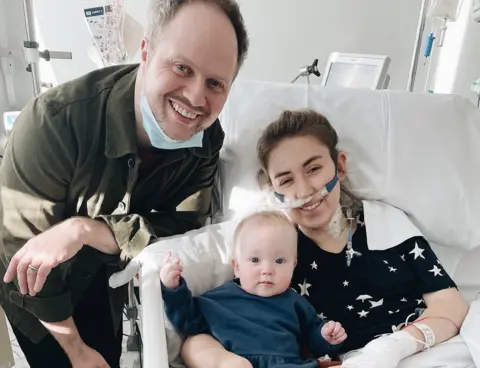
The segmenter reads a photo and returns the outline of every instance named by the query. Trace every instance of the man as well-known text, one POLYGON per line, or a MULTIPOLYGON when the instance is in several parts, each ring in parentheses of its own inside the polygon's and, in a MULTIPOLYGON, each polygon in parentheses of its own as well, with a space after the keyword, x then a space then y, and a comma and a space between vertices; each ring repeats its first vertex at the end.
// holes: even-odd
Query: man
POLYGON ((114 290, 107 287, 108 278, 154 239, 184 232, 201 226, 209 209, 209 200, 224 135, 217 118, 227 98, 229 89, 247 53, 248 41, 241 14, 234 0, 153 0, 150 12, 152 19, 146 36, 141 45, 141 61, 139 65, 111 67, 96 71, 44 93, 27 105, 16 121, 1 167, 0 218, 0 275, 4 281, 0 286, 0 300, 20 345, 31 367, 119 367, 122 335, 122 312, 126 294, 124 289, 114 290))

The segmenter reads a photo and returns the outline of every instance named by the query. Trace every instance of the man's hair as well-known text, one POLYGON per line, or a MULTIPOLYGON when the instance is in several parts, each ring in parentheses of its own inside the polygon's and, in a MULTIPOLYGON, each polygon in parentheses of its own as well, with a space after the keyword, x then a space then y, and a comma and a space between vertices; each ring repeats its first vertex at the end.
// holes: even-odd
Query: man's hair
POLYGON ((249 44, 249 40, 243 18, 236 0, 151 0, 149 12, 149 22, 146 34, 146 38, 149 42, 149 46, 154 48, 162 28, 175 16, 182 6, 198 1, 215 4, 229 19, 236 33, 238 47, 237 58, 237 69, 240 69, 247 55, 249 44))
POLYGON ((291 220, 283 213, 279 211, 271 210, 261 210, 263 211, 256 212, 245 217, 239 222, 235 230, 233 238, 233 250, 232 254, 235 256, 238 249, 238 241, 242 231, 246 225, 252 222, 256 224, 263 224, 265 223, 276 224, 292 228, 293 231, 296 231, 295 226, 291 220))

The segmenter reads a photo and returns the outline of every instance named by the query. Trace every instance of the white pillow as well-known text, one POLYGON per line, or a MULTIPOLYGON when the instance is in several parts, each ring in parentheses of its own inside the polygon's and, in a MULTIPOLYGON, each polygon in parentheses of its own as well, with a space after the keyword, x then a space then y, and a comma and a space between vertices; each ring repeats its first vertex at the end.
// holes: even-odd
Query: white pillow
POLYGON ((222 166, 221 185, 223 212, 216 221, 228 220, 257 206, 262 197, 255 179, 257 170, 256 144, 262 130, 284 110, 308 107, 325 114, 339 134, 339 148, 348 153, 348 178, 354 193, 362 199, 383 201, 404 211, 427 239, 451 247, 473 249, 480 244, 480 198, 478 186, 480 167, 480 111, 465 99, 456 96, 419 94, 396 91, 377 91, 334 88, 302 84, 284 84, 249 81, 237 81, 233 87, 220 118, 226 134, 225 143, 221 153, 222 166))
MULTIPOLYGON (((194 296, 199 295, 228 281, 233 279, 233 269, 230 262, 233 246, 233 234, 238 223, 238 218, 218 224, 212 224, 185 234, 162 239, 145 248, 133 261, 144 265, 148 263, 160 268, 166 255, 171 252, 173 257, 179 257, 184 268, 183 276, 194 296)), ((468 301, 473 301, 480 291, 478 261, 480 254, 480 247, 473 251, 462 250, 444 247, 436 244, 432 244, 442 264, 458 284, 461 291, 468 301)), ((176 331, 166 316, 164 314, 168 356, 170 368, 185 368, 180 353, 184 339, 176 331)), ((127 282, 131 277, 128 272, 123 271, 112 276, 109 286, 116 287, 127 282)), ((143 328, 158 329, 151 325, 149 316, 143 314, 141 317, 143 328)), ((150 282, 148 293, 158 292, 150 289, 156 285, 150 282)), ((158 310, 158 306, 153 306, 150 310, 158 310)), ((157 313, 163 313, 159 309, 157 313)))
MULTIPOLYGON (((231 260, 233 236, 238 220, 232 220, 219 224, 214 224, 179 235, 162 239, 148 246, 128 265, 126 270, 115 274, 110 279, 110 287, 117 287, 128 282, 141 266, 149 265, 151 269, 160 269, 167 254, 171 252, 172 256, 179 259, 183 267, 183 275, 194 297, 200 295, 207 291, 223 284, 227 281, 232 280, 234 276, 231 260)), ((176 331, 166 316, 164 314, 169 363, 171 367, 184 367, 180 355, 183 339, 176 331)), ((149 323, 149 316, 141 315, 143 329, 152 327, 149 323)), ((155 310, 159 308, 154 307, 148 310, 155 310)), ((148 287, 155 287, 153 283, 148 287)), ((149 289, 149 293, 156 292, 149 289)), ((158 309, 158 314, 163 312, 158 309)))

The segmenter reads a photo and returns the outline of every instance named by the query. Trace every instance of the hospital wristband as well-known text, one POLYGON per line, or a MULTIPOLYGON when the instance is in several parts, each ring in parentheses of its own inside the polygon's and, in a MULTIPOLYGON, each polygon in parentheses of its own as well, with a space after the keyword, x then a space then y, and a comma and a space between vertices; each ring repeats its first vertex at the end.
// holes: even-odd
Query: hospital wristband
POLYGON ((414 326, 421 331, 424 336, 425 340, 424 346, 422 350, 424 350, 430 348, 435 345, 435 335, 433 329, 427 325, 422 323, 413 323, 412 325, 414 326))

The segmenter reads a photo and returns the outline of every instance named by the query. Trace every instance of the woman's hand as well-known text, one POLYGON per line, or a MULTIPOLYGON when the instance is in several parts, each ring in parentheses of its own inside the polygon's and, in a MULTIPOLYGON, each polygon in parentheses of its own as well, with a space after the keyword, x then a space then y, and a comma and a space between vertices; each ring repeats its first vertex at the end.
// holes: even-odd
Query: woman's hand
POLYGON ((28 293, 34 297, 42 289, 47 277, 53 268, 62 263, 72 258, 83 246, 78 234, 78 230, 73 219, 69 219, 51 228, 31 239, 14 255, 10 262, 4 277, 4 282, 9 283, 17 276, 20 291, 23 295, 28 293))
POLYGON ((419 351, 418 345, 419 345, 418 341, 405 331, 400 331, 392 334, 377 338, 368 343, 360 352, 360 354, 348 358, 342 363, 342 368, 362 368, 366 367, 373 368, 396 368, 401 360, 419 351))
POLYGON ((164 264, 161 269, 160 274, 160 279, 164 287, 168 289, 174 289, 178 287, 180 283, 180 277, 183 271, 183 269, 178 259, 174 259, 173 261, 170 261, 171 256, 171 252, 169 252, 164 261, 164 264))

